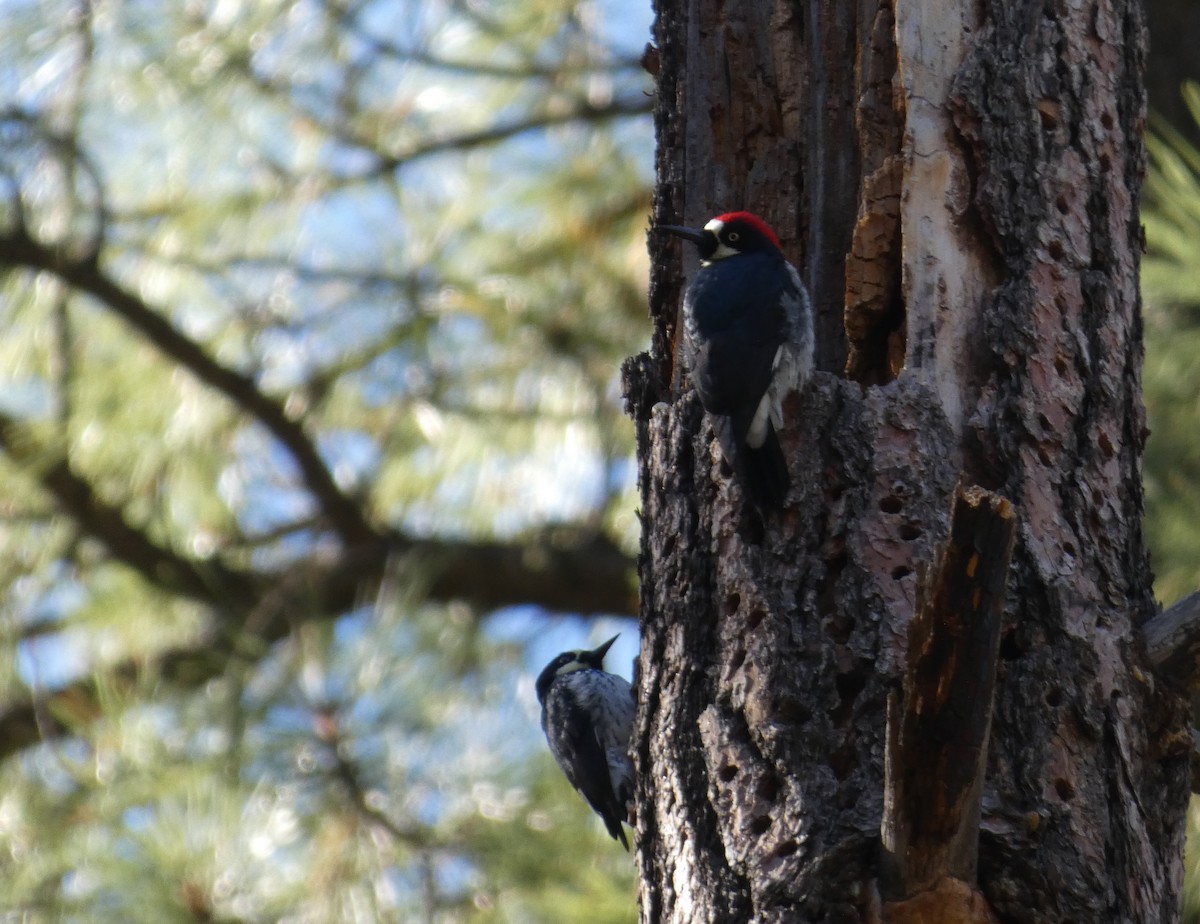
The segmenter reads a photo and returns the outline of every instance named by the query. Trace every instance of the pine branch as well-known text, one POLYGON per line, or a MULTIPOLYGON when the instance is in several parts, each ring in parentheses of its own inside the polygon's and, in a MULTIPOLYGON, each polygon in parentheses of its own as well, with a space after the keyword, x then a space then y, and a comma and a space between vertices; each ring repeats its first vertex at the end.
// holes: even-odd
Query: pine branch
POLYGON ((80 532, 100 542, 112 557, 138 572, 147 583, 162 590, 215 606, 222 607, 256 596, 257 581, 254 575, 238 571, 218 561, 190 559, 154 542, 146 533, 128 522, 122 510, 99 497, 91 483, 73 471, 66 456, 52 451, 36 443, 15 419, 0 412, 0 449, 32 475, 70 517, 80 532))
MULTIPOLYGON (((335 619, 371 594, 393 561, 406 581, 420 580, 427 600, 468 600, 482 612, 522 603, 566 612, 629 614, 636 612, 632 560, 602 536, 568 542, 557 536, 509 543, 424 540, 393 534, 376 542, 347 549, 328 560, 306 559, 279 573, 247 576, 233 571, 228 584, 209 582, 209 594, 229 605, 233 588, 243 581, 249 589, 239 609, 224 608, 212 621, 210 630, 191 642, 153 655, 133 657, 57 689, 19 701, 0 702, 0 760, 67 730, 82 729, 105 712, 114 691, 132 690, 135 684, 192 689, 224 674, 233 662, 254 662, 304 621, 335 619)), ((144 577, 162 561, 178 564, 125 523, 114 525, 111 508, 101 517, 88 518, 99 540, 116 539, 140 553, 126 557, 144 577)), ((223 572, 217 569, 197 575, 210 578, 223 572)))
POLYGON ((584 101, 560 111, 529 114, 513 120, 475 131, 467 131, 451 134, 439 139, 428 139, 401 151, 379 155, 375 165, 362 175, 359 179, 373 179, 390 173, 406 164, 432 155, 454 151, 467 151, 474 148, 496 144, 529 131, 540 130, 570 123, 595 123, 618 117, 646 115, 653 111, 653 98, 617 98, 604 105, 597 105, 584 101))
POLYGON ((217 363, 200 345, 183 334, 158 311, 103 271, 96 259, 80 259, 54 247, 37 242, 20 226, 0 237, 0 264, 49 272, 71 286, 94 297, 142 334, 150 343, 238 406, 242 411, 265 427, 287 450, 298 467, 305 484, 336 531, 348 545, 375 540, 380 536, 367 520, 360 506, 338 488, 329 469, 301 423, 288 417, 282 406, 259 389, 252 377, 217 363))

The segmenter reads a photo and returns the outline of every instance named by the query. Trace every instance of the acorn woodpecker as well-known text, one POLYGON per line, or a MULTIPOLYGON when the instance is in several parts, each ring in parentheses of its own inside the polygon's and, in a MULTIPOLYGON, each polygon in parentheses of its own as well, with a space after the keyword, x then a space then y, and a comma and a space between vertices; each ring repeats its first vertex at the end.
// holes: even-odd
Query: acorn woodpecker
POLYGON ((782 402, 785 395, 804 386, 813 368, 814 337, 812 304, 796 269, 784 258, 777 235, 761 218, 743 210, 714 217, 701 229, 659 224, 659 229, 689 240, 697 246, 702 265, 688 287, 684 298, 685 360, 703 406, 710 417, 724 457, 760 511, 782 508, 790 485, 787 464, 775 430, 782 426, 782 402))
POLYGON ((541 723, 553 755, 569 781, 603 820, 610 835, 630 849, 621 823, 628 817, 626 805, 633 799, 634 772, 628 749, 634 714, 633 690, 627 680, 603 670, 603 657, 619 635, 615 636, 595 649, 564 652, 552 660, 541 672, 536 682, 536 692, 542 708, 541 723))

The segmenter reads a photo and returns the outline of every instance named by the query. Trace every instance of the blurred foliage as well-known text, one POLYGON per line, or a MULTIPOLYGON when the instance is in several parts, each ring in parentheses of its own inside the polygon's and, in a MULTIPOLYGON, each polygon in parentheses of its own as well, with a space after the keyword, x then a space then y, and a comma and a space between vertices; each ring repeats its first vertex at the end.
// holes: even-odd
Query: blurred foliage
MULTIPOLYGON (((637 62, 651 11, 623 0, 179 0, 48 1, 0 6, 0 227, 20 230, 141 300, 224 367, 244 375, 312 436, 337 485, 375 522, 418 536, 506 539, 558 522, 605 534, 631 552, 636 546, 630 428, 620 408, 617 364, 647 340, 644 236, 650 181, 649 83, 637 62)), ((588 626, 534 611, 497 616, 421 597, 421 574, 403 561, 382 592, 334 622, 297 621, 285 642, 244 653, 200 686, 164 685, 150 666, 156 652, 209 643, 209 606, 160 587, 87 534, 38 483, 57 455, 140 535, 201 565, 219 562, 255 573, 320 558, 334 541, 291 457, 246 409, 203 383, 88 286, 27 265, 13 252, 0 255, 0 412, 20 425, 0 438, 0 612, 2 704, 90 677, 96 696, 36 719, 74 729, 0 764, 0 918, 27 921, 633 921, 633 860, 614 843, 544 753, 530 677, 554 651, 583 642, 588 626)))
MULTIPOLYGON (((1146 201, 1143 214, 1147 243, 1142 275, 1145 310, 1146 357, 1144 383, 1150 433, 1145 460, 1148 541, 1151 545, 1158 597, 1168 604, 1200 586, 1200 534, 1197 530, 1200 493, 1200 388, 1200 272, 1200 154, 1171 126, 1159 122, 1147 142, 1151 158, 1145 189, 1146 201)), ((1200 86, 1186 83, 1184 95, 1194 116, 1200 121, 1200 86)))
MULTIPOLYGON (((1143 214, 1147 244, 1142 276, 1145 305, 1145 342, 1144 390, 1150 431, 1145 458, 1148 542, 1151 548, 1158 596, 1167 606, 1200 587, 1200 154, 1174 126, 1158 121, 1147 141, 1150 157, 1143 214)), ((1200 801, 1193 795, 1188 813, 1183 920, 1192 924, 1200 921, 1200 801)), ((1183 95, 1193 119, 1200 125, 1200 85, 1189 82, 1183 86, 1183 95)))

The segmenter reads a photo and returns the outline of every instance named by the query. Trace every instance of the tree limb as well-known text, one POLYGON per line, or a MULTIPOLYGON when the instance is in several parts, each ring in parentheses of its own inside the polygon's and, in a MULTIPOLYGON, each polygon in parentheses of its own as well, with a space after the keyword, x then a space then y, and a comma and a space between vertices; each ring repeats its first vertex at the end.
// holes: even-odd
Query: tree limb
POLYGON ((531 605, 568 612, 630 614, 637 612, 632 560, 605 538, 594 537, 569 544, 545 539, 514 543, 420 540, 394 534, 385 540, 345 550, 326 563, 306 559, 280 574, 255 576, 262 591, 246 598, 241 610, 213 620, 210 631, 188 644, 145 657, 130 658, 56 690, 34 695, 28 700, 0 703, 0 760, 65 729, 81 728, 102 714, 113 690, 131 689, 135 681, 193 688, 223 674, 234 660, 254 661, 303 621, 334 619, 368 596, 394 561, 408 580, 419 580, 428 600, 466 600, 485 611, 513 605, 531 605), (52 717, 62 725, 46 722, 52 717))
POLYGON ((65 455, 54 453, 35 443, 16 420, 0 412, 0 449, 31 474, 73 520, 80 532, 100 542, 114 558, 138 572, 149 584, 165 591, 219 607, 257 595, 255 576, 232 568, 219 561, 190 559, 154 542, 145 532, 127 522, 122 510, 99 497, 90 482, 73 472, 65 455))
POLYGON ((252 377, 219 364, 197 343, 184 335, 158 311, 106 274, 95 259, 78 259, 58 248, 35 241, 24 228, 19 227, 0 237, 0 264, 46 271, 81 291, 93 296, 141 333, 153 345, 231 401, 270 432, 286 448, 300 470, 303 481, 338 534, 349 545, 378 539, 378 534, 365 517, 360 506, 338 488, 328 467, 301 423, 288 417, 281 405, 261 391, 252 377))
POLYGON ((1186 689, 1194 688, 1199 680, 1198 669, 1200 662, 1200 590, 1184 598, 1146 622, 1142 629, 1148 656, 1155 671, 1181 688, 1186 689))
POLYGON ((419 584, 425 598, 436 601, 465 600, 485 611, 518 604, 579 613, 636 613, 633 561, 604 535, 569 535, 562 531, 505 542, 422 539, 391 531, 342 549, 331 557, 313 554, 278 572, 242 571, 222 561, 189 558, 157 542, 127 520, 123 509, 99 498, 92 484, 72 470, 66 457, 36 443, 18 422, 0 413, 0 449, 34 477, 72 519, 81 533, 101 544, 113 558, 135 571, 151 586, 201 602, 214 610, 209 630, 188 644, 147 657, 144 652, 67 686, 24 702, 0 703, 0 759, 40 740, 48 716, 60 716, 70 727, 90 721, 102 712, 100 700, 105 691, 128 688, 140 676, 179 686, 195 686, 223 673, 233 659, 255 660, 302 621, 336 619, 370 593, 392 563, 401 570, 403 580, 419 584))
POLYGON ((645 115, 653 111, 653 101, 651 97, 639 98, 617 98, 601 106, 580 100, 575 107, 564 108, 560 111, 528 114, 516 119, 475 131, 466 131, 437 139, 431 139, 390 154, 379 154, 374 165, 357 179, 373 179, 389 173, 410 162, 436 154, 452 151, 467 151, 474 148, 498 143, 526 132, 575 122, 592 123, 618 117, 645 115))

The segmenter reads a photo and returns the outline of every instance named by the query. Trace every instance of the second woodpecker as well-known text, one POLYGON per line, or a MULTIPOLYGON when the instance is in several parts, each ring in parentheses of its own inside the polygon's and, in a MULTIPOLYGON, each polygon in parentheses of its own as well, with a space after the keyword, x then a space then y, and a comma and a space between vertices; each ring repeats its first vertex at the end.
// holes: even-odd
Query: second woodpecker
POLYGON ((594 649, 563 652, 542 670, 535 684, 536 693, 542 708, 541 723, 552 754, 572 785, 603 820, 610 835, 629 848, 622 824, 628 817, 627 805, 633 800, 634 772, 628 749, 635 709, 632 687, 625 679, 603 670, 603 658, 618 635, 594 649))
POLYGON ((797 270, 784 258, 776 233, 758 216, 742 211, 715 216, 702 229, 660 224, 658 228, 695 243, 702 263, 687 289, 684 301, 685 360, 705 411, 710 417, 724 457, 760 511, 783 507, 790 485, 787 463, 776 433, 783 423, 782 400, 788 392, 800 389, 812 374, 814 345, 812 304, 797 270))

